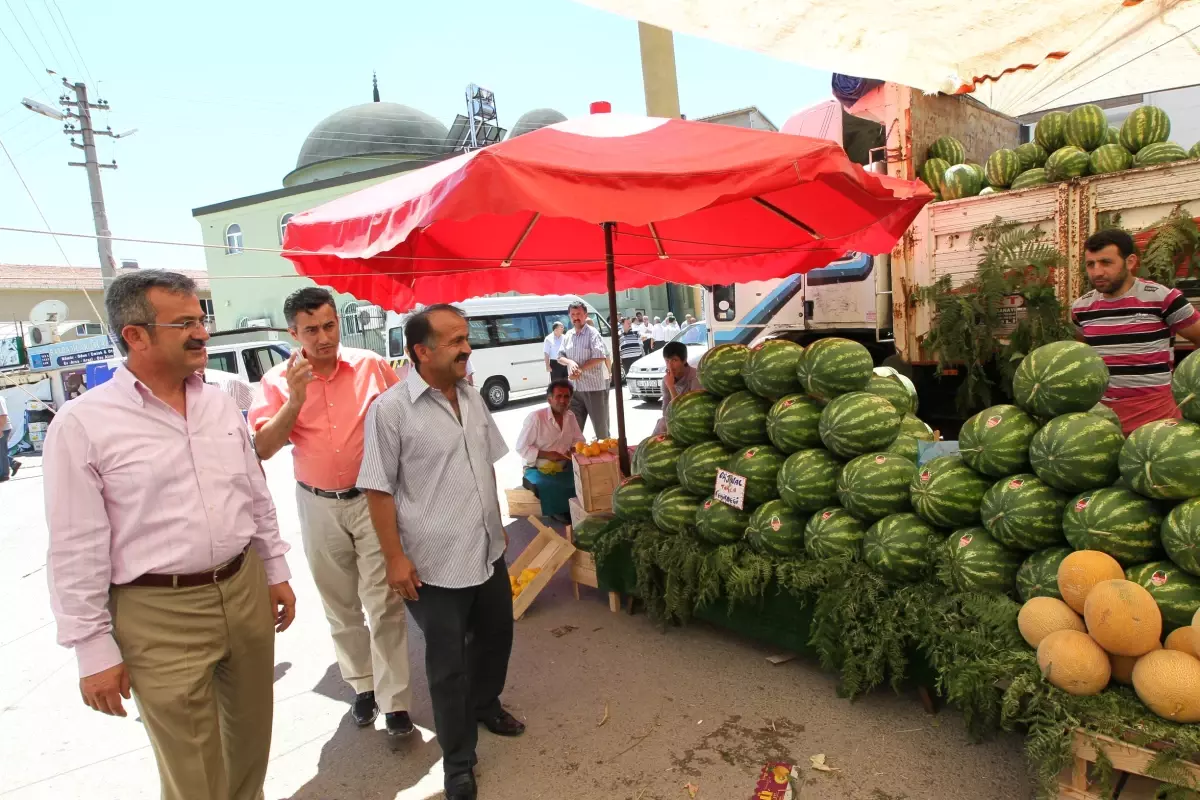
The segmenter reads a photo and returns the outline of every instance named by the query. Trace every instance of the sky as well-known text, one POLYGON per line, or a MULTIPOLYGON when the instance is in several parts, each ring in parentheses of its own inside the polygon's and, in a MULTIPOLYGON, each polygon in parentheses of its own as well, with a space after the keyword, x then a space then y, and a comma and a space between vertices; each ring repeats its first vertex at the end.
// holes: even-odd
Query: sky
MULTIPOLYGON (((118 169, 101 171, 108 217, 114 236, 199 244, 200 232, 191 208, 280 188, 309 130, 335 110, 371 100, 371 71, 378 71, 382 100, 414 106, 447 124, 465 107, 464 88, 472 82, 494 91, 501 125, 506 128, 531 107, 554 107, 569 117, 588 113, 589 102, 608 99, 616 112, 645 113, 636 22, 564 0, 355 3, 348 5, 298 0, 285 4, 211 1, 194 5, 150 2, 86 3, 73 0, 2 0, 0 23, 0 138, 17 169, 0 153, 0 227, 47 229, 20 180, 25 182, 53 231, 94 233, 85 170, 65 163, 82 159, 56 122, 22 108, 22 96, 57 106, 62 76, 88 83, 91 96, 109 101, 111 112, 96 112, 95 127, 137 133, 119 141, 99 137, 100 162, 117 161, 118 169)), ((676 61, 682 113, 694 118, 755 104, 779 127, 795 111, 830 97, 830 74, 698 39, 676 35, 676 61)), ((0 263, 97 266, 95 240, 0 232, 0 263)), ((204 268, 201 248, 114 242, 115 259, 136 258, 143 268, 204 268)))

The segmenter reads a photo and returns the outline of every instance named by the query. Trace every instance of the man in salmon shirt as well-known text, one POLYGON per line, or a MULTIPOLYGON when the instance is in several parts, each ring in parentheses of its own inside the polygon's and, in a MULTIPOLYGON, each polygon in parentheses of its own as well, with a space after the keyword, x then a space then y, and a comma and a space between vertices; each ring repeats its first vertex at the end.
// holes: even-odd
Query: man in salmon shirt
POLYGON ((276 365, 261 379, 261 391, 248 415, 259 458, 269 459, 287 443, 292 442, 297 504, 304 550, 328 619, 342 676, 357 694, 350 713, 359 726, 370 726, 382 709, 389 736, 407 736, 412 730, 404 600, 388 587, 385 562, 370 518, 365 496, 356 488, 364 447, 363 425, 368 407, 384 390, 398 382, 394 371, 381 356, 366 350, 340 346, 339 318, 332 294, 324 288, 310 287, 294 291, 284 302, 284 314, 290 333, 303 347, 286 362, 276 365))
POLYGON ((1108 366, 1111 381, 1101 402, 1117 413, 1126 436, 1141 425, 1157 420, 1182 418, 1171 391, 1174 335, 1180 336, 1200 346, 1200 315, 1180 291, 1133 276, 1139 259, 1133 238, 1124 230, 1112 229, 1096 232, 1085 242, 1085 268, 1093 289, 1072 303, 1071 314, 1079 339, 1094 348, 1108 366))

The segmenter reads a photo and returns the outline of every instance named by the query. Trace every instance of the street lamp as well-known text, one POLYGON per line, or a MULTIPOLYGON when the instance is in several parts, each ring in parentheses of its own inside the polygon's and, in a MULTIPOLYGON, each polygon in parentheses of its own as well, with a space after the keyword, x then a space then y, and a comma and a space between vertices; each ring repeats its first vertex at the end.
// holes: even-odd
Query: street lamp
POLYGON ((29 98, 22 98, 21 104, 29 110, 57 121, 61 121, 65 119, 65 115, 57 109, 29 98))

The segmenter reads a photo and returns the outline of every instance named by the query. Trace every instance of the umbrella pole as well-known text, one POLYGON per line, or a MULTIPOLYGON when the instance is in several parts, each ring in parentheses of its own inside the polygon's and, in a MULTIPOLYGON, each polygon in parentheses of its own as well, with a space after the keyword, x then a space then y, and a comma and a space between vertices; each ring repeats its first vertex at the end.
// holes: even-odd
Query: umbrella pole
POLYGON ((630 476, 630 468, 623 403, 623 382, 621 374, 620 341, 621 332, 618 325, 615 283, 615 272, 613 248, 613 234, 615 223, 606 221, 603 225, 611 342, 614 366, 614 379, 618 434, 618 452, 621 471, 623 475, 630 476))

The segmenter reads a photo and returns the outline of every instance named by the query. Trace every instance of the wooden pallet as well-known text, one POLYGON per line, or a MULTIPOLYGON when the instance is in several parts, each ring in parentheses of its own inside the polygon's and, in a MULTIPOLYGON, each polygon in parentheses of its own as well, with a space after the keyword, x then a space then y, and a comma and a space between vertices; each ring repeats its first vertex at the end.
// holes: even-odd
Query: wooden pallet
MULTIPOLYGON (((1069 771, 1060 777, 1059 800, 1109 800, 1106 796, 1098 793, 1098 787, 1088 779, 1089 765, 1096 763, 1098 750, 1103 750, 1117 771, 1119 780, 1115 780, 1115 793, 1111 797, 1134 800, 1153 795, 1153 790, 1160 782, 1146 775, 1146 769, 1156 755, 1153 750, 1076 728, 1073 734, 1073 760, 1069 771), (1152 791, 1146 796, 1147 788, 1152 791)), ((1200 765, 1190 762, 1180 762, 1194 785, 1200 786, 1200 765)))

